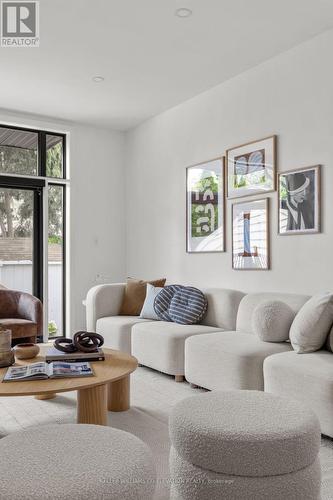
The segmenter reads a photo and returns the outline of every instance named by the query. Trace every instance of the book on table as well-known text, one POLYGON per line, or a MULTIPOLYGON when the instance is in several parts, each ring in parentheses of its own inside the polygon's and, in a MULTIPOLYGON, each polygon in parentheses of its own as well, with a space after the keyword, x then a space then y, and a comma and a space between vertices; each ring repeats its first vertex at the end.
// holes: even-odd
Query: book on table
POLYGON ((49 379, 73 377, 82 377, 93 376, 94 374, 89 362, 80 362, 70 363, 57 361, 52 363, 40 362, 22 366, 15 366, 9 367, 2 382, 21 381, 27 381, 49 379))
POLYGON ((105 356, 103 350, 99 348, 96 352, 92 352, 88 353, 79 351, 71 353, 68 353, 60 351, 54 347, 49 348, 46 354, 45 359, 46 362, 57 361, 75 362, 86 361, 101 361, 105 360, 105 356))

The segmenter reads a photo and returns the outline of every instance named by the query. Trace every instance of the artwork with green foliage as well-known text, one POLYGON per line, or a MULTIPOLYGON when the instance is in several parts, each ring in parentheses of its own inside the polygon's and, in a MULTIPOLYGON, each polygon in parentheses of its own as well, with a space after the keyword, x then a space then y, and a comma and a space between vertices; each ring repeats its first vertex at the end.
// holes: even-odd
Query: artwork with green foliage
POLYGON ((224 247, 223 222, 223 204, 224 182, 223 172, 224 166, 222 158, 187 168, 187 252, 210 252, 223 251, 224 247))
POLYGON ((214 173, 209 177, 198 181, 193 190, 194 193, 203 193, 208 190, 214 194, 214 198, 212 199, 214 206, 214 212, 210 218, 210 224, 206 225, 202 225, 199 220, 201 217, 201 213, 200 208, 201 204, 200 195, 196 201, 194 194, 194 201, 192 201, 191 210, 191 218, 192 222, 191 227, 191 236, 194 238, 198 237, 202 237, 203 233, 207 236, 213 233, 217 229, 218 225, 218 204, 213 202, 217 200, 219 188, 219 180, 216 174, 214 173))

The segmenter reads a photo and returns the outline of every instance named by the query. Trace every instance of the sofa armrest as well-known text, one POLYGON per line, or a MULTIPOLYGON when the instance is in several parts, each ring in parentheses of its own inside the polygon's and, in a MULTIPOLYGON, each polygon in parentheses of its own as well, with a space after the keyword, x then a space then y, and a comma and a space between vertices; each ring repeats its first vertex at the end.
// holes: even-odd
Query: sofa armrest
POLYGON ((106 284, 95 286, 88 291, 86 299, 86 327, 88 331, 96 332, 96 323, 99 318, 110 316, 114 316, 118 314, 121 306, 126 283, 114 283, 112 284, 106 284))

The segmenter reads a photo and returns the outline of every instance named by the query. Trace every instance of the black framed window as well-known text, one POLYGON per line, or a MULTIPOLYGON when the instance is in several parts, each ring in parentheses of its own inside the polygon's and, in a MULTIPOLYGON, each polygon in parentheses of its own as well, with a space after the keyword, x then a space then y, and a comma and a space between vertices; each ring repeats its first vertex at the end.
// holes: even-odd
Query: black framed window
POLYGON ((42 300, 46 297, 46 290, 43 290, 44 272, 48 274, 48 336, 65 336, 66 311, 66 183, 60 181, 66 179, 66 135, 58 133, 4 125, 0 127, 0 284, 32 293, 42 300), (43 194, 47 195, 47 223, 43 220, 44 214, 43 194), (48 244, 44 253, 44 242, 48 244), (46 255, 47 262, 42 262, 46 255))
POLYGON ((0 127, 0 173, 7 174, 30 175, 35 176, 39 175, 39 156, 38 152, 39 146, 38 132, 34 132, 27 130, 23 130, 7 127, 0 127))
POLYGON ((11 174, 46 177, 62 179, 66 178, 66 135, 51 132, 7 126, 0 126, 0 173, 6 174, 11 174))

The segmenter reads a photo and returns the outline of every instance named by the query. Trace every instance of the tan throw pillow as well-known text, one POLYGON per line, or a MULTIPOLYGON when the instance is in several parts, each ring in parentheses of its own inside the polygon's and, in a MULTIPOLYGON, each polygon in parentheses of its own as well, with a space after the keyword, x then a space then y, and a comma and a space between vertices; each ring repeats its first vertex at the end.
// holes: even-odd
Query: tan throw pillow
POLYGON ((148 282, 155 287, 163 287, 167 279, 161 279, 152 281, 136 280, 128 277, 124 293, 123 300, 120 310, 120 315, 135 316, 139 316, 143 306, 145 300, 146 294, 146 286, 148 282))

